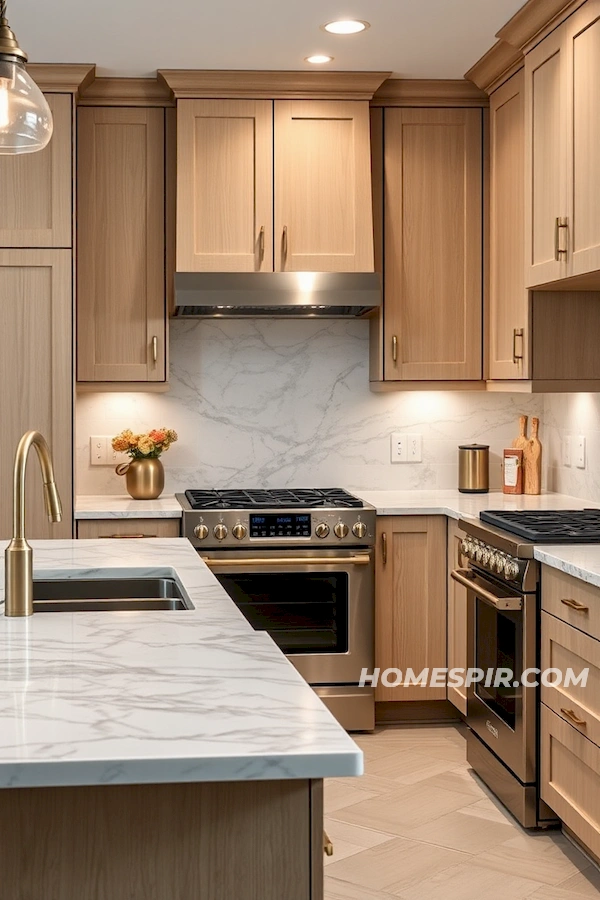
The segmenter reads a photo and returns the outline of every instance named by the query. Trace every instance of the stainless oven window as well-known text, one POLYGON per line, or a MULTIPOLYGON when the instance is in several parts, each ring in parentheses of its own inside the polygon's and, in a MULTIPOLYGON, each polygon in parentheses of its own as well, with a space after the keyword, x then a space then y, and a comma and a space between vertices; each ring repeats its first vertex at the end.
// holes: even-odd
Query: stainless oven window
POLYGON ((323 573, 287 572, 217 574, 219 581, 255 630, 266 630, 284 653, 291 654, 347 653, 349 648, 349 578, 346 572, 323 573))
POLYGON ((492 669, 495 675, 498 669, 510 670, 513 674, 510 686, 490 684, 486 684, 490 679, 477 683, 474 689, 477 696, 514 731, 521 712, 522 700, 522 687, 520 683, 523 661, 523 616, 521 612, 506 611, 497 609, 475 597, 475 667, 483 669, 487 673, 492 669))

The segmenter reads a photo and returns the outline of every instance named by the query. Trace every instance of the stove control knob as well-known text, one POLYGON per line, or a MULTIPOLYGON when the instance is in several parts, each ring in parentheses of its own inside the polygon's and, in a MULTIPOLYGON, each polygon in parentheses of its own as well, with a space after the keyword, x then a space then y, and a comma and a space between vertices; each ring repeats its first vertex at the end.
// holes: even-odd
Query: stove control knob
POLYGON ((367 526, 364 522, 358 521, 352 526, 352 531, 355 537, 362 539, 366 537, 367 533, 367 526))
POLYGON ((347 536, 349 532, 349 527, 343 522, 338 522, 334 527, 334 533, 339 539, 343 539, 347 536))
POLYGON ((460 543, 460 551, 463 555, 468 557, 469 547, 470 547, 470 543, 467 539, 463 539, 460 543))
POLYGON ((246 537, 247 531, 246 527, 241 523, 237 523, 232 529, 232 533, 234 537, 238 540, 242 540, 246 537))
POLYGON ((500 571, 501 569, 497 567, 503 564, 499 553, 495 552, 492 552, 489 562, 489 566, 492 571, 500 571))
POLYGON ((519 574, 519 566, 516 560, 512 559, 507 559, 504 565, 504 573, 506 578, 511 580, 516 578, 519 574))
POLYGON ((502 574, 504 570, 506 557, 503 553, 496 553, 496 561, 495 570, 498 574, 502 574))
POLYGON ((482 545, 478 545, 475 551, 475 558, 476 562, 482 562, 483 557, 484 549, 482 545))
POLYGON ((481 554, 481 561, 484 566, 488 566, 492 555, 491 548, 485 547, 481 554))
POLYGON ((197 539, 202 540, 206 539, 209 534, 209 530, 206 524, 198 524, 194 529, 194 534, 197 539))
POLYGON ((217 540, 221 541, 225 539, 228 533, 228 529, 224 524, 220 523, 215 526, 213 532, 214 536, 217 540))
POLYGON ((319 538, 324 539, 329 535, 330 529, 328 524, 324 522, 321 522, 316 525, 315 530, 315 535, 319 538))

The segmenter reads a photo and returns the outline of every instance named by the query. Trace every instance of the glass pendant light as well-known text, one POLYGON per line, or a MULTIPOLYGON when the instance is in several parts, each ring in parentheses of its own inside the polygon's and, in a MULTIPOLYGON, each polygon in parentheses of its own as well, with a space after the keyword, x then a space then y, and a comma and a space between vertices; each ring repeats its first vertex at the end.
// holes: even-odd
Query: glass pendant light
POLYGON ((52 115, 45 97, 26 70, 27 55, 21 50, 6 18, 6 0, 0 0, 0 154, 12 155, 35 152, 44 148, 51 139, 53 127, 52 115))

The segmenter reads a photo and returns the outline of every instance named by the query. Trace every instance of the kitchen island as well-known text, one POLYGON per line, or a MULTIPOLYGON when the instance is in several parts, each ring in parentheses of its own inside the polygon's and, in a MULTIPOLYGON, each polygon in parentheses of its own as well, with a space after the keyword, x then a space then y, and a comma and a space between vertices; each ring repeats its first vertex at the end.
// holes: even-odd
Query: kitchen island
POLYGON ((322 778, 362 774, 362 753, 267 635, 255 632, 185 539, 34 542, 34 579, 173 576, 193 605, 194 609, 144 612, 37 612, 28 619, 0 619, 0 789, 0 860, 3 896, 16 900, 231 900, 319 900, 322 896, 322 778))

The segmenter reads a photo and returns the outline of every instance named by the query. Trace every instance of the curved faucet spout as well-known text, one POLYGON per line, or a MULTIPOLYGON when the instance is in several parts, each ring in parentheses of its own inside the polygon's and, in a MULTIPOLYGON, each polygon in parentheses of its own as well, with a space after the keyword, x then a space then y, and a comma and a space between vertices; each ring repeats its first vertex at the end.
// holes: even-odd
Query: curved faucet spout
POLYGON ((28 457, 31 446, 35 447, 42 473, 45 503, 50 523, 60 522, 62 518, 62 511, 60 499, 54 478, 53 466, 49 447, 43 435, 37 431, 26 432, 19 442, 15 457, 13 483, 13 537, 5 552, 5 616, 27 616, 33 614, 33 580, 32 551, 25 537, 25 480, 28 457))

